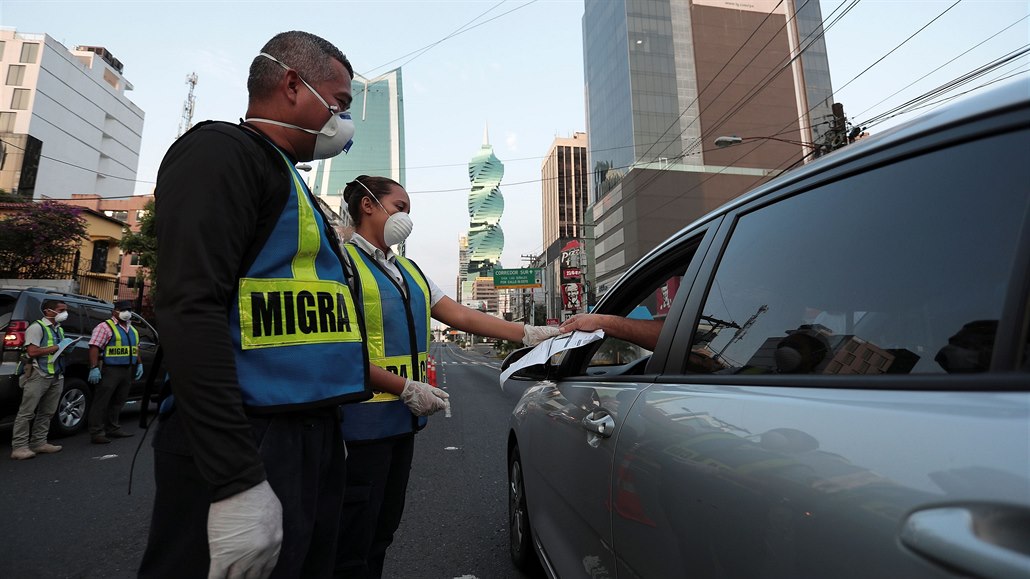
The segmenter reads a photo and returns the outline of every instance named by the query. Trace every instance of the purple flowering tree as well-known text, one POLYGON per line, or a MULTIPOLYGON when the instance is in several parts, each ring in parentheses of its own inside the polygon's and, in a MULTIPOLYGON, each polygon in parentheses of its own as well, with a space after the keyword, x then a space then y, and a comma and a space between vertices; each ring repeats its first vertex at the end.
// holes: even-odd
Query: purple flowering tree
POLYGON ((52 201, 43 201, 36 203, 26 203, 24 207, 0 222, 0 278, 47 279, 71 278, 74 273, 75 254, 83 239, 87 237, 86 220, 80 215, 81 208, 52 201))

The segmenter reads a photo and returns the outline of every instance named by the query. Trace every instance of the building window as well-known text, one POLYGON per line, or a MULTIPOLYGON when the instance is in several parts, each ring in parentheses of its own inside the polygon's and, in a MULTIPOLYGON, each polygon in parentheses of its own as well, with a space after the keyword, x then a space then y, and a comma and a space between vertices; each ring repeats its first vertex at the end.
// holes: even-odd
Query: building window
POLYGON ((0 41, 0 60, 4 59, 3 58, 5 46, 5 41, 0 41))
POLYGON ((137 266, 139 263, 139 258, 138 254, 132 254, 130 260, 130 265, 137 266))
POLYGON ((0 112, 0 133, 5 133, 14 132, 14 129, 17 113, 11 112, 0 112))
POLYGON ((27 89, 14 89, 11 104, 11 108, 17 110, 27 110, 29 106, 31 90, 27 89))
POLYGON ((38 55, 39 47, 39 43, 23 43, 19 63, 36 63, 38 55))
POLYGON ((9 86, 20 86, 24 84, 25 66, 23 65, 13 65, 9 65, 6 83, 9 86))

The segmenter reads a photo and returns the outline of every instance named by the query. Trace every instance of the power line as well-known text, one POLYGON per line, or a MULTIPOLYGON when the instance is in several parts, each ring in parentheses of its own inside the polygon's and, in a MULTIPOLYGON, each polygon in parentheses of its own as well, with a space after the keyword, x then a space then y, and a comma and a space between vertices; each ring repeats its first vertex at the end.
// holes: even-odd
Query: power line
POLYGON ((479 23, 474 25, 472 23, 481 18, 498 7, 507 0, 502 0, 446 36, 430 44, 383 64, 370 69, 370 71, 375 71, 410 56, 412 57, 396 68, 400 68, 409 63, 437 45, 456 36, 469 31, 511 13, 526 7, 538 1, 539 0, 531 0, 524 4, 479 23))

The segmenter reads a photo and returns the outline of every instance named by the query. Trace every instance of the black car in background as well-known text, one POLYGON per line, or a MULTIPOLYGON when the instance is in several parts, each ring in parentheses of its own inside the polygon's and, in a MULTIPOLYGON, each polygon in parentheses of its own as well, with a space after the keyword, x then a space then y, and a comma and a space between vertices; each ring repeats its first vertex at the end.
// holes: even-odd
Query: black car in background
MULTIPOLYGON (((66 370, 64 388, 50 431, 53 437, 68 436, 84 428, 88 409, 92 400, 93 388, 86 380, 89 370, 89 354, 88 341, 94 327, 112 316, 113 304, 96 298, 59 292, 45 288, 0 288, 0 328, 4 334, 0 354, 0 426, 9 426, 14 420, 20 404, 21 391, 15 374, 19 358, 25 347, 25 332, 29 325, 42 317, 41 304, 48 299, 56 299, 67 303, 69 318, 61 325, 68 338, 84 337, 65 354, 66 370)), ((132 323, 139 333, 139 348, 144 367, 149 373, 158 345, 158 336, 151 324, 134 313, 132 323)), ((138 400, 142 397, 146 376, 140 380, 133 381, 128 400, 138 400)))

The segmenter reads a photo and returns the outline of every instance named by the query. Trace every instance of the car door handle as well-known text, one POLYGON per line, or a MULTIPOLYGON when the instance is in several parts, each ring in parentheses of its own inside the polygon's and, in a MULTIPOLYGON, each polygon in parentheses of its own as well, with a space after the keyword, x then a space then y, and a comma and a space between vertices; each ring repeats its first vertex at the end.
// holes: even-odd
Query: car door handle
POLYGON ((1030 515, 1025 509, 1007 508, 1003 506, 980 506, 971 508, 953 506, 918 511, 908 517, 901 531, 901 539, 904 544, 921 555, 944 563, 964 572, 979 576, 1005 579, 1030 577, 1030 544, 1026 540, 1026 530, 1030 515))
POLYGON ((609 437, 613 434, 615 427, 615 422, 611 415, 605 410, 598 410, 588 414, 583 418, 581 423, 583 428, 600 436, 605 438, 609 437))

